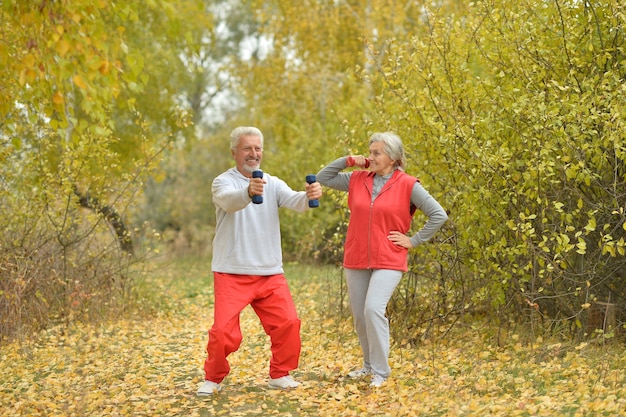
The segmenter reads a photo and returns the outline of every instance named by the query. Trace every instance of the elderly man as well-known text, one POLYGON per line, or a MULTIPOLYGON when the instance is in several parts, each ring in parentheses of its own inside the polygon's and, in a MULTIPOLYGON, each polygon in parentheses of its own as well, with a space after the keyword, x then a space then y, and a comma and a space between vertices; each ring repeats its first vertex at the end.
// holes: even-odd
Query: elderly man
POLYGON ((305 186, 306 191, 294 191, 280 178, 260 172, 263 152, 263 136, 260 130, 254 127, 237 127, 231 134, 231 152, 236 165, 214 179, 212 186, 213 201, 216 207, 217 222, 213 246, 212 270, 214 277, 214 321, 209 333, 207 349, 208 356, 204 364, 205 380, 197 391, 198 395, 211 395, 221 389, 221 383, 231 370, 226 356, 238 349, 242 340, 239 318, 242 310, 249 304, 254 309, 271 341, 271 358, 269 366, 269 387, 278 389, 295 388, 300 384, 288 374, 298 366, 301 348, 300 323, 283 270, 279 215, 279 208, 283 207, 301 212, 309 208, 308 201, 320 199, 322 193, 321 184, 314 182, 305 186))

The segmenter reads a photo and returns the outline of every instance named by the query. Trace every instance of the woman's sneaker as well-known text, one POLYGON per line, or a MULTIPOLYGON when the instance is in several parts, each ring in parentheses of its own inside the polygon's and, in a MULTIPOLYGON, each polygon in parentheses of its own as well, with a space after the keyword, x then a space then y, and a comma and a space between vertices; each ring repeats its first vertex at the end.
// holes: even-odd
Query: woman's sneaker
POLYGON ((363 377, 369 375, 371 375, 371 369, 365 367, 360 369, 354 370, 348 373, 347 376, 350 378, 358 378, 363 377))
POLYGON ((373 375, 371 381, 370 386, 373 387, 380 387, 386 380, 386 378, 384 378, 381 376, 377 375, 373 375))

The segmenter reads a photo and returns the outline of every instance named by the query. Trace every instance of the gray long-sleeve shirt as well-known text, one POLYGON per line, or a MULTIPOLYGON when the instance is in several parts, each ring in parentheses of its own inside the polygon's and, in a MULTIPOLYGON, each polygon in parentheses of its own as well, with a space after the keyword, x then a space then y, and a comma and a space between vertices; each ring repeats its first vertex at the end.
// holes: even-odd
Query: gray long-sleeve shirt
POLYGON ((308 200, 305 191, 294 191, 283 180, 265 173, 263 177, 265 181, 262 204, 252 204, 248 191, 249 179, 243 175, 235 168, 231 168, 214 179, 212 186, 213 202, 216 208, 216 228, 213 245, 212 270, 216 272, 253 275, 271 275, 283 272, 281 240, 278 209, 284 207, 301 212, 308 209, 308 200))
MULTIPOLYGON (((411 196, 411 202, 429 218, 421 229, 410 238, 413 247, 426 242, 437 232, 448 219, 446 212, 442 207, 428 192, 419 182, 416 182, 413 188, 411 196)), ((341 157, 332 162, 322 169, 317 175, 317 181, 323 185, 341 191, 348 191, 350 179, 352 172, 340 172, 347 167, 347 157, 341 157)), ((374 188, 372 196, 372 202, 384 184, 388 180, 391 175, 385 176, 376 175, 374 179, 374 188)))

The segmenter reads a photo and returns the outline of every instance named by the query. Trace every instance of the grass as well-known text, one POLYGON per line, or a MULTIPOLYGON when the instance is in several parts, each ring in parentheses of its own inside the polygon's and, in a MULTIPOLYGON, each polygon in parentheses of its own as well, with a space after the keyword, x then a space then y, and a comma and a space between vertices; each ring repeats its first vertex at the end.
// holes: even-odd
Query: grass
POLYGON ((201 382, 207 332, 212 316, 212 283, 209 260, 204 259, 186 259, 157 264, 142 281, 136 298, 145 305, 135 314, 97 325, 45 331, 33 341, 5 346, 0 354, 0 415, 65 416, 264 416, 268 415, 295 416, 606 416, 626 413, 626 355, 620 343, 574 345, 563 342, 548 341, 530 345, 514 334, 504 345, 494 346, 482 333, 461 326, 442 341, 423 341, 418 347, 394 342, 390 359, 393 375, 381 389, 370 389, 367 380, 348 380, 344 374, 360 364, 361 356, 342 292, 342 276, 336 268, 294 264, 286 265, 286 273, 301 317, 303 346, 300 367, 292 374, 304 384, 296 390, 280 391, 267 389, 269 350, 268 339, 252 310, 248 308, 242 314, 243 343, 239 351, 229 357, 233 370, 224 382, 222 391, 213 397, 199 398, 194 393, 201 382))

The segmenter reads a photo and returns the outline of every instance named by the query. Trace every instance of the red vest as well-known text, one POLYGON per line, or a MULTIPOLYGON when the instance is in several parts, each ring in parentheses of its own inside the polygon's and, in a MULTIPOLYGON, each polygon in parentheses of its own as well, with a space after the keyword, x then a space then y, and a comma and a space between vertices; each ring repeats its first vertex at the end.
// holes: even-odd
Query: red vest
POLYGON ((407 259, 408 249, 393 244, 387 237, 391 231, 399 231, 404 234, 408 232, 415 209, 411 202, 411 195, 414 184, 419 180, 400 170, 396 170, 380 191, 372 204, 371 197, 373 186, 374 173, 363 170, 353 172, 350 179, 348 194, 348 205, 351 213, 346 238, 344 254, 344 267, 354 269, 386 269, 407 271, 407 259))

